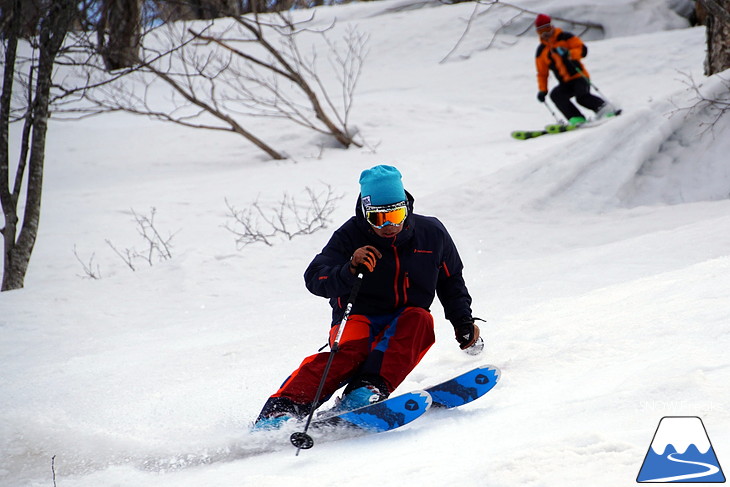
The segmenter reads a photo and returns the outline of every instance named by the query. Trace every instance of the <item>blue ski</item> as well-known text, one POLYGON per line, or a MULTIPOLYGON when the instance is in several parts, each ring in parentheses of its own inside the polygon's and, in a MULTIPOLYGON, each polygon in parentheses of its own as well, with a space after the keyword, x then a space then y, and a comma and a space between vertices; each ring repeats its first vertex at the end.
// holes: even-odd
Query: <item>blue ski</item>
POLYGON ((418 390, 389 398, 383 401, 368 405, 354 410, 341 413, 313 421, 311 425, 314 430, 331 427, 353 428, 369 432, 381 432, 394 429, 409 423, 424 414, 432 404, 431 394, 418 390))
POLYGON ((490 391, 497 383, 500 377, 500 371, 497 367, 490 365, 484 365, 471 370, 456 377, 431 387, 424 390, 432 396, 433 406, 449 408, 458 407, 473 401, 490 391))
POLYGON ((432 406, 454 408, 471 402, 489 392, 499 380, 501 370, 491 365, 485 365, 473 369, 448 380, 423 390, 417 390, 354 410, 315 420, 310 426, 315 429, 334 427, 354 428, 368 432, 379 432, 391 430, 409 423, 421 416, 432 406))
MULTIPOLYGON (((310 425, 312 431, 324 433, 334 430, 341 430, 359 433, 375 433, 393 430, 409 423, 423 415, 432 405, 445 408, 454 408, 471 402, 489 392, 499 380, 500 371, 496 366, 486 365, 478 367, 451 379, 423 390, 416 390, 353 410, 336 414, 315 420, 310 425)), ((312 448, 314 440, 306 431, 293 433, 290 438, 291 443, 299 450, 312 448)))

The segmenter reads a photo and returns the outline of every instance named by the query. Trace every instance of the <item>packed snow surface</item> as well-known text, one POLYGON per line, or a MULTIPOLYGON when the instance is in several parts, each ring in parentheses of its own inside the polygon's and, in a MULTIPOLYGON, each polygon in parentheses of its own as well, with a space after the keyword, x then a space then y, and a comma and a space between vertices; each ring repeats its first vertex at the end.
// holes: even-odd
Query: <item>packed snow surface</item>
MULTIPOLYGON (((539 128, 555 120, 535 99, 533 14, 521 16, 508 6, 388 0, 316 9, 315 24, 326 27, 335 18, 334 37, 355 28, 369 36, 367 57, 350 116, 366 145, 344 151, 300 128, 261 118, 250 122, 267 142, 291 157, 274 162, 238 135, 192 130, 125 114, 109 114, 76 122, 50 123, 40 230, 24 289, 0 294, 0 485, 45 487, 58 486, 439 486, 632 486, 659 422, 663 416, 701 416, 721 465, 730 465, 730 118, 726 115, 710 126, 716 114, 696 97, 728 101, 729 73, 704 77, 705 28, 691 27, 679 14, 682 1, 522 1, 519 6, 559 18, 602 24, 602 31, 585 32, 589 53, 585 63, 599 92, 624 109, 623 115, 598 127, 525 141, 511 139, 510 130, 539 128), (481 317, 486 350, 475 358, 460 352, 438 301, 433 304, 438 342, 395 393, 422 388, 482 363, 501 368, 501 382, 487 396, 457 410, 432 412, 402 429, 377 435, 320 442, 295 457, 287 432, 253 435, 247 429, 264 402, 301 360, 326 343, 330 314, 328 303, 306 291, 301 274, 335 229, 353 213, 361 170, 383 163, 397 165, 420 213, 437 216, 449 229, 462 255, 475 316, 481 317), (232 233, 229 206, 275 208, 285 195, 305 204, 308 188, 322 195, 329 186, 338 198, 328 228, 310 235, 239 247, 232 233), (130 269, 114 250, 145 249, 134 215, 151 217, 157 230, 171 238, 171 259, 130 269), (82 264, 88 264, 101 279, 90 279, 82 264)), ((556 20, 556 24, 578 33, 579 26, 556 20)))

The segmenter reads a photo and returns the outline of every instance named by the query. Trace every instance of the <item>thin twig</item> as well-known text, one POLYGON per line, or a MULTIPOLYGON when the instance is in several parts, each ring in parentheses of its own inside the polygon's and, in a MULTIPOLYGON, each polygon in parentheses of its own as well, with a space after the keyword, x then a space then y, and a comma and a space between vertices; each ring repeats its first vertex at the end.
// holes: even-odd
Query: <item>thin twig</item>
POLYGON ((86 263, 82 260, 78 254, 76 246, 74 244, 74 255, 77 260, 82 266, 85 276, 80 277, 86 277, 97 280, 101 278, 101 271, 97 263, 96 268, 95 270, 93 261, 96 253, 92 253, 89 259, 88 263, 86 263))
POLYGON ((335 209, 335 202, 343 197, 333 194, 332 187, 328 185, 326 191, 318 194, 308 187, 305 190, 309 199, 308 203, 303 205, 299 203, 292 197, 285 193, 275 208, 265 209, 256 200, 249 208, 242 210, 237 210, 226 198, 225 202, 232 220, 223 226, 236 236, 236 243, 239 249, 257 242, 262 242, 269 246, 274 246, 273 238, 280 235, 290 240, 298 236, 311 234, 326 227, 330 221, 329 217, 335 209))

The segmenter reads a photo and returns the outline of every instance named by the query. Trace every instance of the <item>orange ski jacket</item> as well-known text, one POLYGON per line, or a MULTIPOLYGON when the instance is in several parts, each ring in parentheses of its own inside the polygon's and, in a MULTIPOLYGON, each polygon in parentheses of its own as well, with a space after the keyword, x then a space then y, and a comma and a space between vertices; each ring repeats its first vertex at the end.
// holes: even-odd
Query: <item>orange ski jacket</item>
POLYGON ((587 48, 579 37, 554 26, 552 36, 546 40, 541 38, 536 53, 535 61, 537 70, 537 79, 539 91, 548 91, 548 75, 551 70, 561 84, 584 76, 590 76, 580 60, 587 55, 587 48), (568 51, 567 56, 571 61, 567 62, 557 51, 559 47, 568 51))

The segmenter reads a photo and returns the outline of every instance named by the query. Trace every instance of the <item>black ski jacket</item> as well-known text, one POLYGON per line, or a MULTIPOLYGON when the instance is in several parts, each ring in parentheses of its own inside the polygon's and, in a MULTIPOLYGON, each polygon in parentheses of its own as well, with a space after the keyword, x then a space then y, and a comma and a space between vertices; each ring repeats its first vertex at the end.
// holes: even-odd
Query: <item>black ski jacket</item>
POLYGON ((436 294, 444 308, 446 318, 456 326, 472 316, 471 299, 462 276, 463 265, 457 250, 447 230, 437 218, 413 214, 413 197, 407 192, 409 212, 402 231, 393 238, 384 238, 377 236, 365 219, 358 198, 355 214, 336 231, 321 252, 313 260, 303 274, 307 289, 315 295, 329 298, 332 309, 332 326, 338 324, 343 317, 349 295, 356 278, 349 270, 350 259, 356 249, 369 244, 376 247, 382 254, 373 272, 365 274, 351 314, 380 315, 393 313, 405 307, 418 307, 429 310, 436 294))

